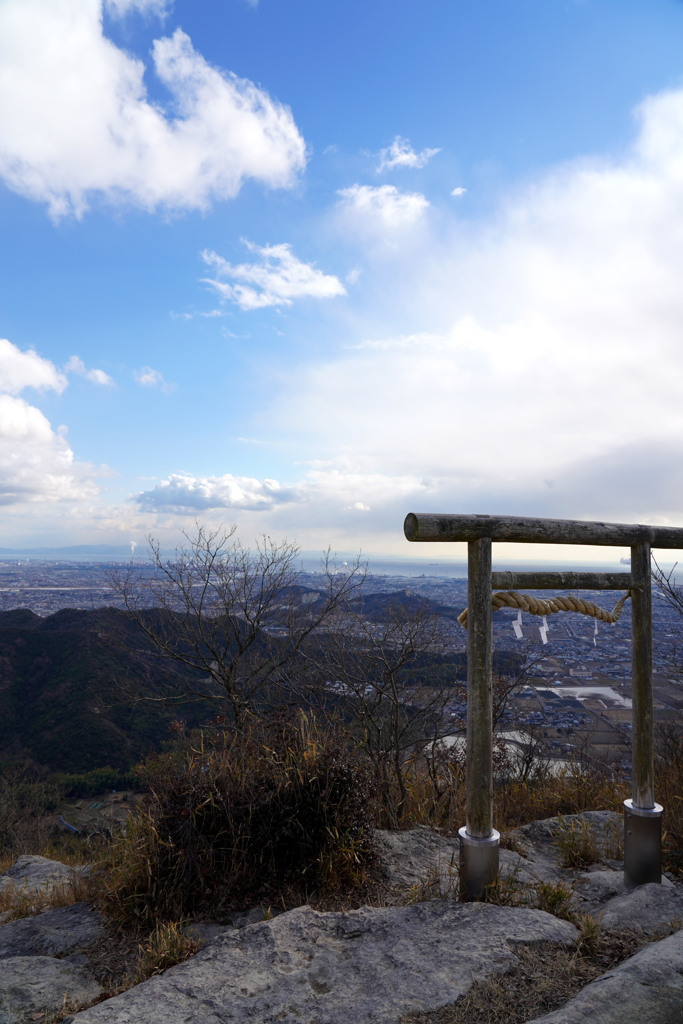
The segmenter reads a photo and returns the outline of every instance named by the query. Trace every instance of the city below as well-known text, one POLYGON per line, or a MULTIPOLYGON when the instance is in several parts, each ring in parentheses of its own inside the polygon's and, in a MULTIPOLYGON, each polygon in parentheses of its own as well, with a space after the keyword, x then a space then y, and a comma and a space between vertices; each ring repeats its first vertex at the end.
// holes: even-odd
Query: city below
MULTIPOLYGON (((619 621, 611 626, 574 612, 548 616, 547 642, 543 644, 542 619, 523 612, 520 638, 516 632, 517 612, 507 607, 494 613, 494 646, 497 651, 522 653, 526 672, 498 723, 499 739, 512 750, 522 751, 532 737, 537 748, 556 761, 589 750, 620 761, 626 771, 630 767, 631 691, 631 616, 628 602, 619 621)), ((124 567, 122 563, 31 560, 0 561, 0 610, 26 608, 43 617, 65 608, 91 609, 106 606, 122 606, 110 583, 111 573, 124 567)), ((655 721, 660 725, 683 714, 683 676, 677 668, 677 651, 683 631, 682 619, 654 587, 653 634, 654 692, 655 721)), ((449 647, 454 652, 466 651, 466 632, 454 618, 467 604, 467 580, 443 576, 411 576, 369 572, 364 588, 366 594, 400 593, 429 599, 448 614, 449 647)), ((610 592, 580 594, 610 611, 622 594, 610 592)), ((465 715, 464 695, 459 691, 446 712, 453 720, 460 721, 465 715)), ((319 585, 320 574, 304 571, 299 583, 314 590, 319 585)))

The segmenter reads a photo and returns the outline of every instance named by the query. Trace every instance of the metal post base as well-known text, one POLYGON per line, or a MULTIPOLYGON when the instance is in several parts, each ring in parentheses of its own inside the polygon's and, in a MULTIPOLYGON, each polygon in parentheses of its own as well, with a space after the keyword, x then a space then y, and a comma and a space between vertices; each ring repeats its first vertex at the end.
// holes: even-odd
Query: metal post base
POLYGON ((467 834, 466 827, 461 827, 458 832, 460 840, 460 892, 467 900, 480 900, 484 895, 486 887, 494 882, 499 872, 499 849, 500 833, 494 829, 491 836, 484 838, 473 837, 467 834))
POLYGON ((658 804, 649 809, 634 806, 630 798, 624 801, 624 879, 629 886, 637 886, 648 883, 661 883, 661 840, 663 807, 658 804))

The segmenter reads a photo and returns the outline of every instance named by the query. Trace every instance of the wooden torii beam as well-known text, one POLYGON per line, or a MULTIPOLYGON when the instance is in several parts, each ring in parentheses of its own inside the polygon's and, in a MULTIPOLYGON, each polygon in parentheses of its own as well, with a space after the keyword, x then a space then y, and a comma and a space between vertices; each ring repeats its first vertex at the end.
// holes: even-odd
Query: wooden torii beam
POLYGON ((492 670, 492 586, 498 589, 632 589, 632 797, 624 802, 624 869, 626 881, 632 885, 661 881, 661 823, 663 808, 654 800, 654 717, 653 712, 651 548, 683 550, 683 528, 504 516, 409 513, 404 522, 404 534, 410 542, 468 542, 468 676, 466 825, 459 830, 461 849, 461 885, 469 898, 480 899, 487 885, 495 879, 499 869, 499 833, 493 828, 492 727, 491 681, 492 670), (631 547, 631 573, 492 573, 492 542, 587 545, 631 547))

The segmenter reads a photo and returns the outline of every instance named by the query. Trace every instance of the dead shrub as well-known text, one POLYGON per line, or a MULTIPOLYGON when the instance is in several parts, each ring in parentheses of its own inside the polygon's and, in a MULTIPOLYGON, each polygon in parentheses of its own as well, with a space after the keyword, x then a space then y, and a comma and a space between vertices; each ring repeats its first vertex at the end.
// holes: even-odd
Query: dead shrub
POLYGON ((340 737, 320 730, 315 720, 301 713, 255 724, 248 730, 223 729, 177 746, 173 752, 149 759, 139 772, 151 791, 147 801, 131 815, 125 835, 114 843, 111 866, 105 881, 104 906, 122 923, 147 929, 156 923, 178 920, 199 913, 215 915, 222 910, 261 901, 306 900, 325 890, 353 890, 362 882, 372 862, 371 833, 374 796, 371 775, 340 737))

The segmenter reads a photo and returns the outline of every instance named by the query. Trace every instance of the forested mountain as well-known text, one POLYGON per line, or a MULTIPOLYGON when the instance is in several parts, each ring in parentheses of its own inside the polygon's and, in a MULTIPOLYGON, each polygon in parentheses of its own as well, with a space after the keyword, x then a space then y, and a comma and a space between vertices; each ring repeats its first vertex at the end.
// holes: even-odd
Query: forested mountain
POLYGON ((0 613, 0 767, 28 758, 55 771, 80 772, 105 765, 126 769, 143 755, 159 748, 168 737, 171 722, 180 718, 194 725, 210 718, 214 711, 204 703, 167 708, 142 703, 116 706, 126 689, 158 693, 163 684, 177 684, 180 689, 184 680, 175 664, 131 653, 108 639, 115 632, 136 646, 136 628, 120 610, 106 608, 94 610, 63 610, 43 619, 25 608, 0 613))
MULTIPOLYGON (((168 707, 133 698, 189 691, 211 693, 208 677, 170 660, 153 657, 139 626, 126 613, 112 607, 90 610, 64 609, 43 619, 26 608, 0 612, 0 768, 30 760, 55 772, 80 773, 105 766, 124 770, 169 741, 171 724, 179 719, 192 727, 208 723, 223 706, 207 700, 168 707)), ((450 685, 467 677, 465 652, 416 654, 401 670, 401 681, 408 686, 450 685)), ((436 613, 451 620, 456 612, 401 590, 394 594, 366 595, 355 611, 374 622, 399 614, 436 613)), ((516 676, 523 658, 515 652, 495 652, 494 671, 516 676)), ((161 625, 160 610, 149 610, 143 614, 161 625)), ((322 690, 324 704, 335 704, 337 697, 322 690)))

